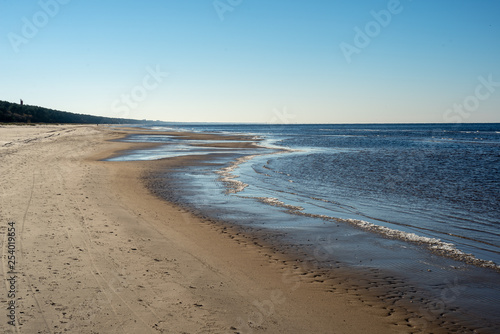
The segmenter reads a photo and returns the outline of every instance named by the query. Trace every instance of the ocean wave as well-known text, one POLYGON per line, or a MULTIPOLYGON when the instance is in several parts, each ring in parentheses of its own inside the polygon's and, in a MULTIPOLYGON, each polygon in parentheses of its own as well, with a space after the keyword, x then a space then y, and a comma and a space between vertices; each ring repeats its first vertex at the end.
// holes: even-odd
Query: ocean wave
MULTIPOLYGON (((376 233, 384 237, 398 240, 419 245, 428 249, 435 254, 480 267, 489 268, 494 270, 500 272, 500 265, 495 262, 478 258, 472 254, 463 251, 457 248, 455 244, 443 241, 440 239, 427 237, 375 224, 367 221, 355 219, 348 219, 316 214, 305 212, 304 208, 300 206, 288 204, 275 197, 252 197, 253 199, 265 204, 286 209, 287 213, 321 219, 329 221, 349 224, 355 227, 372 233, 376 233)), ((215 172, 220 175, 219 180, 223 182, 226 187, 226 194, 235 194, 243 191, 250 185, 238 180, 239 176, 235 172, 241 165, 257 157, 266 155, 288 153, 293 150, 283 150, 266 153, 250 155, 238 158, 228 166, 215 172)), ((280 173, 264 165, 267 170, 280 173)), ((316 200, 320 200, 324 202, 331 202, 317 198, 311 198, 316 200)))
POLYGON ((420 236, 414 233, 405 232, 398 230, 360 220, 348 219, 346 221, 364 230, 377 233, 392 238, 426 246, 428 248, 432 251, 441 255, 470 264, 471 264, 481 267, 490 268, 500 272, 500 266, 492 261, 480 259, 476 257, 472 254, 466 253, 456 248, 454 244, 442 241, 441 239, 420 236))
POLYGON ((333 217, 325 215, 321 215, 304 212, 304 208, 297 206, 287 204, 276 198, 268 197, 257 197, 256 199, 261 202, 269 205, 281 207, 287 209, 289 213, 308 217, 343 223, 347 223, 353 226, 363 230, 381 235, 387 238, 399 240, 423 246, 427 248, 434 253, 446 257, 480 267, 487 268, 500 272, 500 265, 496 264, 495 262, 478 258, 472 254, 463 252, 452 243, 445 242, 440 239, 421 236, 414 233, 406 232, 379 225, 365 221, 356 219, 346 219, 333 217))
POLYGON ((256 155, 251 155, 238 158, 231 163, 230 165, 214 172, 219 175, 219 179, 226 187, 225 194, 234 194, 243 191, 249 185, 236 179, 240 176, 232 173, 242 164, 249 161, 261 154, 256 155))
POLYGON ((296 211, 300 211, 304 210, 304 208, 299 206, 288 205, 281 201, 276 198, 270 197, 259 197, 257 198, 260 202, 274 206, 281 207, 282 207, 288 210, 296 211))
MULTIPOLYGON (((259 156, 279 154, 294 152, 300 152, 300 150, 294 150, 286 148, 279 148, 279 151, 275 151, 276 148, 260 144, 256 144, 257 147, 265 148, 273 151, 272 152, 250 155, 240 157, 231 162, 229 166, 224 167, 214 172, 219 175, 219 181, 223 183, 226 187, 225 194, 235 194, 244 190, 249 185, 236 179, 240 176, 233 173, 240 165, 249 161, 259 156)), ((271 175, 263 174, 269 176, 271 175)))

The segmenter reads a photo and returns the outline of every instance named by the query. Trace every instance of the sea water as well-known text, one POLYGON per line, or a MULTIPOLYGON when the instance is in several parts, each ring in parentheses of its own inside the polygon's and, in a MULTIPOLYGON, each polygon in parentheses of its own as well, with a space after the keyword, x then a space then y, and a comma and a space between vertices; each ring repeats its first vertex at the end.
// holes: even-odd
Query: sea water
MULTIPOLYGON (((261 149, 217 149, 187 145, 170 137, 160 139, 171 144, 148 151, 134 152, 120 159, 134 160, 134 154, 142 159, 165 158, 188 154, 205 156, 212 164, 185 168, 175 171, 169 182, 178 201, 193 207, 201 213, 234 223, 281 233, 281 241, 300 245, 314 253, 319 244, 329 258, 322 257, 327 266, 329 260, 355 267, 380 268, 395 272, 421 288, 438 294, 445 282, 453 281, 462 288, 453 303, 491 323, 495 324, 500 295, 500 124, 415 124, 325 125, 216 124, 167 124, 153 129, 251 135, 260 138, 261 149)), ((132 136, 128 140, 149 142, 157 139, 132 136)))

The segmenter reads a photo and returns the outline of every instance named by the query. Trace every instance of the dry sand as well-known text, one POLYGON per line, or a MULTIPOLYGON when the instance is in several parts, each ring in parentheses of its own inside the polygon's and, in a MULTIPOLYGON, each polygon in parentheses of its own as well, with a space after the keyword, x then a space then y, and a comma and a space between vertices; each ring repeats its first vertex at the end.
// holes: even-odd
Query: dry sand
POLYGON ((296 265, 293 269, 263 247, 216 224, 206 222, 190 213, 154 196, 143 184, 141 177, 164 162, 106 162, 98 160, 137 144, 107 141, 123 136, 123 132, 100 126, 0 126, 0 248, 2 259, 0 275, 4 284, 0 284, 0 333, 410 333, 419 331, 411 327, 407 315, 384 306, 370 303, 357 290, 333 289, 296 265), (14 274, 9 273, 8 255, 15 256, 14 274), (10 255, 8 232, 10 227, 15 227, 15 237, 10 239, 10 255), (15 325, 9 324, 8 314, 15 316, 15 325))

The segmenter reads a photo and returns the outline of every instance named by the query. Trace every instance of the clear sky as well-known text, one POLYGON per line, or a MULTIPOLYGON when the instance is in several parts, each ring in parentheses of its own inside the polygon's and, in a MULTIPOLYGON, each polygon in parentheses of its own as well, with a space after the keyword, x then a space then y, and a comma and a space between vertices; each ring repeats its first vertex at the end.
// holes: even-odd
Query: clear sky
POLYGON ((500 122, 500 0, 460 0, 343 1, 327 0, 305 1, 283 0, 169 0, 128 1, 106 0, 0 0, 0 100, 20 102, 74 112, 115 117, 157 119, 166 121, 300 123, 473 122, 500 122))

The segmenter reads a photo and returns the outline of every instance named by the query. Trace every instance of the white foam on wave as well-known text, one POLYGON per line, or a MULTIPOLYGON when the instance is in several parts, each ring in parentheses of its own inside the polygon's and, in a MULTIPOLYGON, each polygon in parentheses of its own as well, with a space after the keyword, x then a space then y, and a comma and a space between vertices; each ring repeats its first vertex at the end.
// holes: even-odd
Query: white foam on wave
POLYGON ((472 254, 466 253, 456 248, 456 246, 452 243, 445 242, 440 239, 421 236, 414 233, 405 232, 398 230, 360 220, 348 219, 346 221, 364 230, 377 233, 392 238, 410 242, 427 246, 431 250, 441 255, 465 262, 471 264, 482 267, 490 268, 496 270, 500 270, 500 266, 492 261, 485 260, 477 258, 472 254))
POLYGON ((288 205, 274 197, 259 197, 257 198, 260 202, 265 203, 274 206, 286 208, 286 209, 294 211, 300 211, 304 210, 304 208, 299 206, 288 205))
POLYGON ((234 161, 228 166, 221 169, 215 172, 220 176, 219 181, 223 182, 226 186, 226 194, 242 192, 249 185, 245 183, 235 179, 240 176, 233 173, 240 165, 251 160, 260 154, 255 155, 251 155, 238 158, 234 161))
POLYGON ((387 238, 396 239, 424 246, 433 252, 440 255, 480 267, 489 268, 500 272, 500 266, 494 262, 477 258, 472 254, 466 253, 457 248, 453 243, 444 242, 440 239, 421 236, 414 233, 406 232, 379 225, 365 221, 356 219, 347 219, 337 218, 325 215, 311 214, 304 211, 304 207, 289 205, 276 198, 268 197, 258 197, 256 199, 263 203, 288 209, 290 213, 309 217, 338 222, 344 222, 366 231, 379 234, 387 238))
MULTIPOLYGON (((240 176, 233 173, 240 165, 249 161, 259 156, 277 154, 287 153, 296 151, 300 150, 293 150, 285 148, 280 148, 280 151, 275 151, 268 153, 264 153, 245 156, 238 158, 232 162, 229 166, 220 169, 214 172, 219 175, 219 181, 225 184, 226 188, 225 194, 234 194, 242 191, 250 185, 236 179, 240 176)), ((267 146, 259 144, 253 144, 257 147, 276 150, 276 147, 267 146)))

